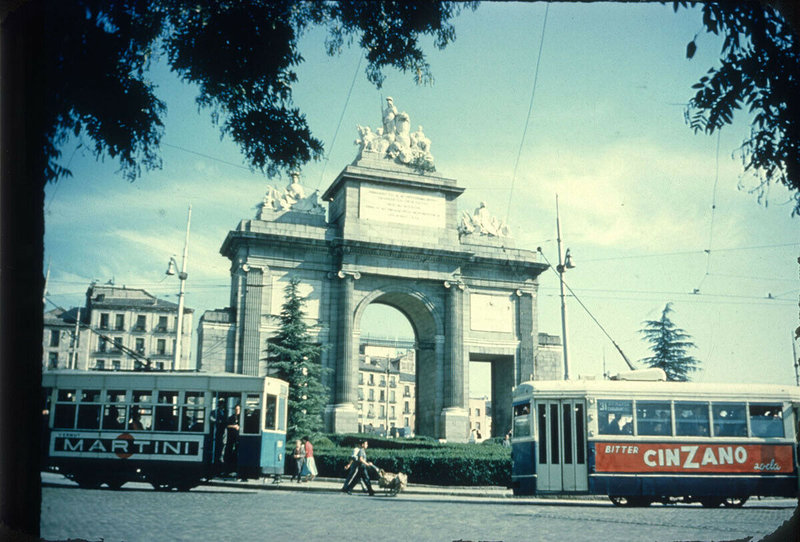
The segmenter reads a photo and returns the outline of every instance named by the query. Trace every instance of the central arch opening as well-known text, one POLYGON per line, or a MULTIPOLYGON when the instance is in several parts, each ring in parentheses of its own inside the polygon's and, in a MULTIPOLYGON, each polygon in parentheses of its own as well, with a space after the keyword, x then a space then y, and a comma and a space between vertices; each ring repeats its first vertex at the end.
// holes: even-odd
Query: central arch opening
POLYGON ((399 291, 375 290, 364 298, 356 311, 355 326, 359 344, 358 399, 358 426, 360 432, 396 436, 427 435, 436 437, 438 415, 442 408, 440 395, 436 391, 442 387, 441 360, 442 324, 431 302, 418 290, 400 287, 399 291))

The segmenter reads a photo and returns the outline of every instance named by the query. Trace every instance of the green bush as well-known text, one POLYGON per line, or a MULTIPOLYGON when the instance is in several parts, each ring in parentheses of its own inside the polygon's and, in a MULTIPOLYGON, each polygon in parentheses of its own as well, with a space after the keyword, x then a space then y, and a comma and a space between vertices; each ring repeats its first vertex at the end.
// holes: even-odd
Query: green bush
MULTIPOLYGON (((501 446, 480 446, 465 444, 444 444, 436 442, 434 446, 423 446, 394 449, 373 447, 373 439, 368 438, 370 445, 367 456, 376 466, 390 472, 402 472, 408 475, 410 483, 437 485, 476 486, 510 486, 511 458, 509 449, 501 446)), ((344 477, 344 467, 349 460, 353 446, 323 449, 315 454, 317 465, 321 476, 332 477, 344 477)), ((379 439, 386 440, 406 441, 406 439, 379 439)))

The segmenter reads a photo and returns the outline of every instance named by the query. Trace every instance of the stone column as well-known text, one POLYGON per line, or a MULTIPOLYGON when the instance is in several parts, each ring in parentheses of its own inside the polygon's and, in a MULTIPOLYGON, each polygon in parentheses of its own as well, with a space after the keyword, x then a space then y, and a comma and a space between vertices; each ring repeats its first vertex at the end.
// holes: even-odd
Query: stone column
POLYGON ((441 415, 440 431, 441 437, 451 442, 467 442, 469 430, 468 412, 465 407, 465 362, 463 343, 463 310, 464 284, 460 281, 445 281, 446 296, 445 349, 443 379, 443 409, 441 415))
POLYGON ((356 381, 358 370, 358 358, 354 342, 354 281, 360 278, 360 273, 339 271, 337 277, 341 280, 339 292, 339 331, 335 380, 335 403, 330 407, 329 418, 334 432, 357 432, 358 426, 358 415, 356 407, 357 395, 356 381))

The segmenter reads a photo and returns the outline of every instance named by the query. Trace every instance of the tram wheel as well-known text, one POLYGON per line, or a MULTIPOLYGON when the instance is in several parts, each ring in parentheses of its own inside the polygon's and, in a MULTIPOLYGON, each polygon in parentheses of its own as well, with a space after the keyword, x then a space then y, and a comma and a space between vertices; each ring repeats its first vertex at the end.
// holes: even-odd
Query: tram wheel
POLYGON ((126 481, 124 480, 115 479, 111 480, 108 480, 106 483, 110 490, 119 490, 124 485, 126 481))
POLYGON ((608 496, 614 506, 629 507, 646 507, 650 505, 652 501, 649 499, 644 497, 624 496, 608 496))
POLYGON ((84 475, 82 476, 74 477, 74 481, 78 483, 79 487, 86 489, 97 489, 101 487, 102 481, 92 476, 84 475))
POLYGON ((724 499, 720 498, 703 498, 698 500, 703 508, 716 508, 723 504, 724 499))
POLYGON ((726 507, 740 508, 745 504, 749 497, 726 497, 721 503, 726 507))

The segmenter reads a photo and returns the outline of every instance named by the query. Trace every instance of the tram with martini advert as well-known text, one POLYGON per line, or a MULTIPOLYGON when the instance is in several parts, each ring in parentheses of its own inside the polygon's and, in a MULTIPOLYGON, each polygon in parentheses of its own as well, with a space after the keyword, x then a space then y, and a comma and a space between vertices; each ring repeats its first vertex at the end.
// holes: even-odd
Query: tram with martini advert
MULTIPOLYGON (((583 493, 606 495, 619 506, 646 506, 652 503, 699 502, 705 507, 742 506, 750 496, 798 497, 798 464, 797 427, 800 409, 800 388, 794 386, 719 384, 625 380, 614 380, 529 381, 518 385, 513 392, 512 484, 514 495, 583 493)), ((638 378, 633 370, 627 378, 638 378)))
POLYGON ((158 490, 187 490, 214 476, 233 476, 243 479, 282 475, 284 466, 288 388, 287 382, 275 378, 224 374, 166 372, 96 372, 52 371, 44 374, 42 379, 43 401, 42 419, 44 464, 49 470, 63 474, 83 487, 96 488, 104 484, 115 490, 128 481, 150 482, 158 490))

